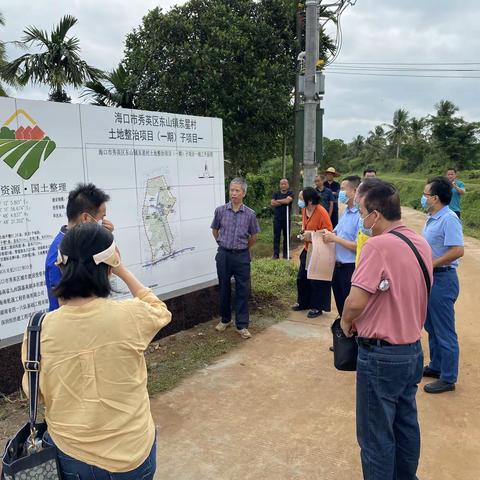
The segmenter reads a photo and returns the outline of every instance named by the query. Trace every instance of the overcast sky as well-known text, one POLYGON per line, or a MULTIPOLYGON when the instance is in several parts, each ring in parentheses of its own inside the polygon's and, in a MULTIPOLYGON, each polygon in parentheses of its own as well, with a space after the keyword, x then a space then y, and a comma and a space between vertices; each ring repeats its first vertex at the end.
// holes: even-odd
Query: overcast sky
MULTIPOLYGON (((433 112, 434 104, 443 99, 449 99, 458 105, 463 116, 468 120, 480 120, 480 79, 416 78, 350 75, 351 70, 342 70, 348 74, 334 74, 347 62, 435 63, 444 62, 479 62, 476 66, 431 65, 427 68, 480 69, 480 36, 477 31, 480 20, 480 0, 357 0, 356 5, 347 9, 342 16, 343 46, 333 68, 326 72, 326 92, 323 105, 325 109, 324 134, 331 138, 342 138, 348 142, 358 134, 365 135, 377 124, 390 122, 395 108, 406 108, 413 116, 424 116, 433 112)), ((14 2, 4 2, 0 8, 7 24, 0 32, 1 38, 6 41, 19 40, 25 27, 32 24, 48 31, 65 14, 74 15, 80 22, 71 30, 80 40, 83 56, 91 65, 106 70, 114 68, 122 58, 125 35, 138 25, 148 10, 158 5, 165 10, 183 1, 165 0, 137 0, 131 3, 124 0, 39 0, 32 2, 18 0, 14 2)), ((46 99, 49 88, 28 86, 15 94, 20 98, 46 99)), ((428 72, 384 71, 388 74, 449 75, 480 76, 480 72, 428 72)), ((12 45, 7 45, 7 54, 12 58, 22 53, 12 45)), ((382 73, 360 66, 359 73, 382 73)), ((78 99, 78 93, 68 90, 73 99, 78 99)))

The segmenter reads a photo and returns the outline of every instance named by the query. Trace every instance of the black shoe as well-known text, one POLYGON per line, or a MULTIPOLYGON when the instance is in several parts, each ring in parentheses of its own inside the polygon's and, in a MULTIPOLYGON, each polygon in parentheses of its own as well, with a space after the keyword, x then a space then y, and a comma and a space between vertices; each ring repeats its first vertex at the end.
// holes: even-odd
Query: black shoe
POLYGON ((272 259, 275 260, 279 259, 279 256, 278 255, 274 255, 273 254, 272 259))
POLYGON ((295 304, 291 307, 291 310, 296 311, 301 311, 305 309, 303 308, 297 303, 295 304))
POLYGON ((441 380, 437 380, 437 381, 427 384, 424 386, 424 390, 426 393, 437 394, 455 390, 455 384, 451 383, 448 383, 441 380))
POLYGON ((425 366, 423 370, 423 377, 429 377, 439 379, 440 377, 440 372, 436 371, 432 369, 427 366, 425 366))
POLYGON ((322 311, 317 309, 312 309, 308 312, 307 317, 310 318, 315 318, 321 315, 322 315, 322 311))

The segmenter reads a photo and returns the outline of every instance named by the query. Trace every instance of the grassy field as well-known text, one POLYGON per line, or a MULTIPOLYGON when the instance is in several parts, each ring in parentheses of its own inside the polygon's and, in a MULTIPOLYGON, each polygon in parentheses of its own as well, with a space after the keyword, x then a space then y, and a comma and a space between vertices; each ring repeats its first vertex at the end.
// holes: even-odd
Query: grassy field
MULTIPOLYGON (((469 235, 476 238, 480 238, 480 179, 476 178, 472 179, 459 177, 465 183, 466 189, 466 193, 462 198, 462 219, 465 234, 469 235)), ((396 173, 394 174, 385 174, 381 173, 381 178, 393 183, 399 188, 402 204, 416 209, 420 209, 420 200, 428 177, 417 174, 404 175, 396 173)))

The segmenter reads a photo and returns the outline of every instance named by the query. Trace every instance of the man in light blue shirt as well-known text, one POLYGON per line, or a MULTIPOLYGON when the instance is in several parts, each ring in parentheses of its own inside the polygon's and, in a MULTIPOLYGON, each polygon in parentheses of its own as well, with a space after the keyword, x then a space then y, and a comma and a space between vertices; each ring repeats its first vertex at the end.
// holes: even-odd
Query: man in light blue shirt
POLYGON ((451 183, 452 189, 452 198, 449 204, 449 208, 456 213, 459 218, 461 217, 461 197, 466 193, 465 186, 463 182, 457 179, 457 170, 454 168, 449 168, 446 175, 451 183))
POLYGON ((456 269, 459 264, 459 259, 464 253, 464 246, 462 226, 458 217, 449 207, 452 196, 452 185, 447 177, 436 177, 428 181, 421 200, 423 208, 427 210, 428 217, 422 234, 432 249, 434 273, 433 283, 429 299, 425 328, 429 335, 430 363, 424 369, 423 376, 439 379, 432 383, 425 385, 424 390, 428 393, 441 393, 455 389, 458 373, 459 351, 458 339, 455 330, 455 317, 454 306, 459 293, 459 283, 456 269))
POLYGON ((336 261, 332 281, 332 287, 339 317, 343 311, 344 303, 350 292, 351 284, 351 278, 355 269, 356 249, 357 245, 356 241, 360 223, 360 217, 358 209, 354 202, 355 194, 357 189, 361 182, 361 178, 357 176, 347 176, 341 183, 338 199, 340 203, 346 204, 346 208, 333 232, 324 232, 324 240, 327 242, 336 242, 336 261))

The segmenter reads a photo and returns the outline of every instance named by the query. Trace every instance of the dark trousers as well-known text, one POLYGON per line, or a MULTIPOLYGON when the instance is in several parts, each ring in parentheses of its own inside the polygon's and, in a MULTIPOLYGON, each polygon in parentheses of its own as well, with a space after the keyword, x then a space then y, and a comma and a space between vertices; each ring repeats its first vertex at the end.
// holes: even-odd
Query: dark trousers
MULTIPOLYGON (((287 223, 286 218, 280 218, 274 217, 273 225, 274 239, 274 256, 279 257, 280 245, 281 237, 283 233, 283 258, 287 258, 287 246, 288 238, 287 227, 287 223)), ((290 221, 288 231, 290 233, 290 221)))
POLYGON ((327 281, 313 280, 307 278, 306 262, 307 252, 304 248, 300 256, 300 265, 297 277, 297 301, 301 308, 302 309, 316 309, 329 312, 331 309, 331 282, 327 281))
MULTIPOLYGON (((338 224, 338 213, 339 211, 338 206, 338 202, 334 202, 333 204, 333 208, 331 217, 331 221, 334 229, 337 224, 338 224)), ((328 212, 328 209, 327 210, 328 212)))
MULTIPOLYGON (((57 455, 62 476, 63 479, 82 480, 149 480, 153 480, 156 468, 156 440, 155 440, 149 455, 141 465, 132 471, 123 473, 112 473, 98 467, 86 463, 69 456, 57 448, 57 455)), ((47 431, 44 435, 43 441, 49 446, 56 446, 47 431)))
POLYGON ((231 321, 232 312, 231 303, 231 279, 233 275, 235 282, 235 321, 237 329, 248 328, 249 322, 249 316, 248 303, 250 292, 250 254, 248 249, 240 251, 230 251, 219 247, 216 257, 216 263, 220 294, 220 310, 223 324, 231 321))
POLYGON ((440 378, 444 381, 450 383, 456 383, 458 375, 459 353, 459 347, 457 335, 455 329, 455 318, 454 305, 459 293, 459 284, 456 269, 435 273, 431 292, 429 298, 425 328, 428 333, 430 356, 430 360, 429 367, 433 370, 440 372, 440 378))
POLYGON ((339 316, 342 316, 345 301, 348 296, 350 292, 351 286, 351 280, 353 273, 355 269, 355 263, 347 263, 341 264, 337 262, 334 271, 332 281, 332 287, 336 305, 339 316))
POLYGON ((418 422, 416 400, 417 385, 421 381, 423 368, 423 354, 421 345, 419 341, 413 344, 397 346, 359 346, 357 366, 356 399, 356 415, 357 437, 360 448, 364 480, 417 480, 416 474, 420 453, 420 431, 418 422))

